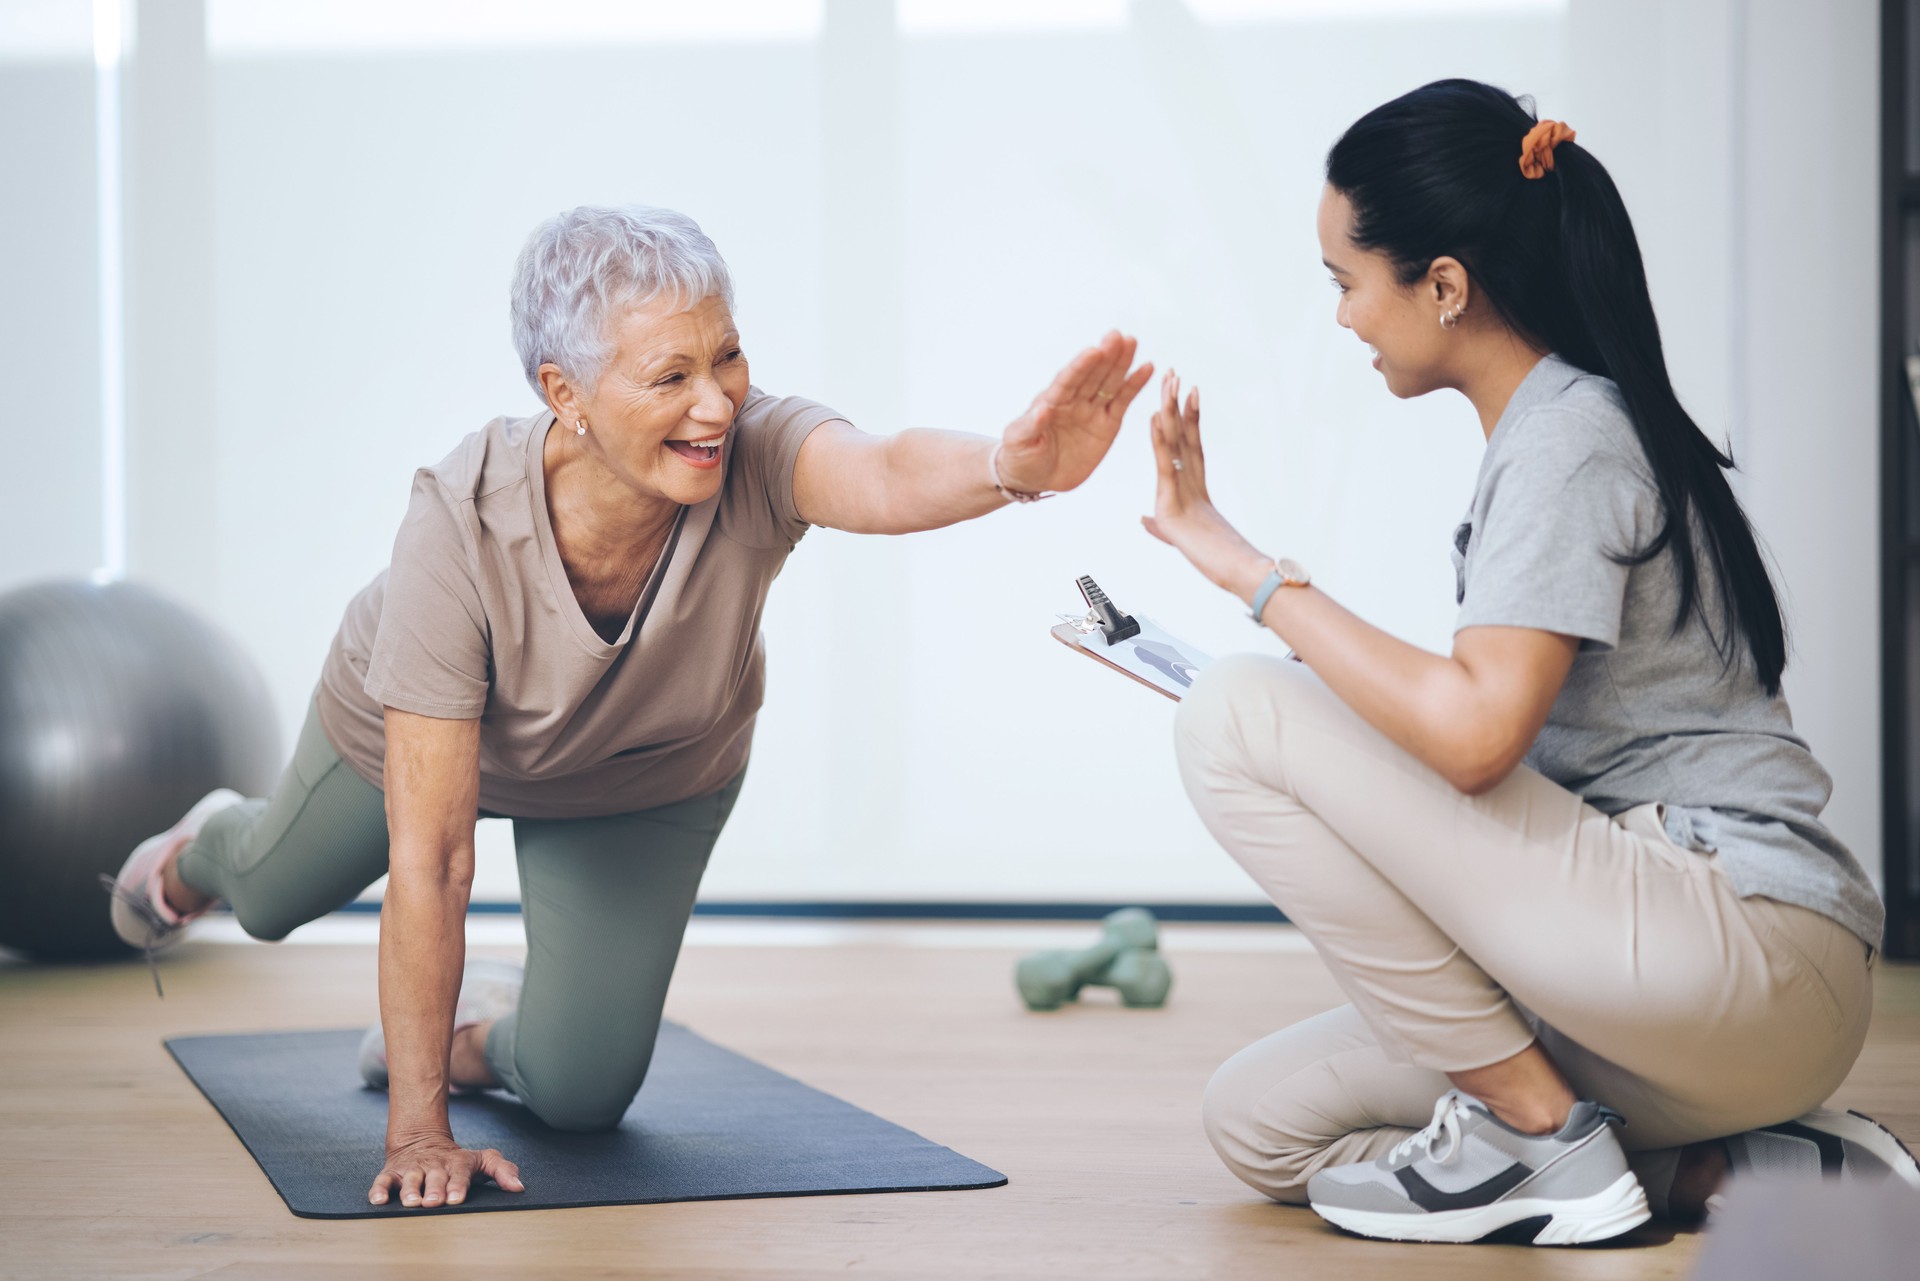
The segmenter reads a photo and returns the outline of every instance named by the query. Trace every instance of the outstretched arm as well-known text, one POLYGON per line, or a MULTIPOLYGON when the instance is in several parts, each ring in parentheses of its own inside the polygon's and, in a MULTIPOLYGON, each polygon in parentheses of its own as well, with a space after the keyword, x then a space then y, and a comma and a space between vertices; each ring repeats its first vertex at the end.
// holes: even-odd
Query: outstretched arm
MULTIPOLYGON (((1497 785, 1519 764, 1540 731, 1569 672, 1579 644, 1575 637, 1524 627, 1468 627, 1456 634, 1451 655, 1438 655, 1409 644, 1353 615, 1317 587, 1281 587, 1267 602, 1260 622, 1281 636, 1327 685, 1368 722, 1467 794, 1480 794, 1497 785)), ((1212 504, 1207 485, 1197 388, 1180 404, 1178 379, 1169 372, 1154 416, 1152 437, 1157 469, 1156 513, 1142 521, 1151 534, 1175 547, 1214 583, 1249 604, 1274 562, 1243 537, 1212 504)))
POLYGON ((859 533, 901 534, 939 528, 982 515, 1007 503, 994 484, 1029 494, 1073 489, 1086 480, 1111 446, 1129 405, 1152 374, 1151 364, 1129 372, 1137 341, 1115 331, 1075 358, 998 439, 965 433, 917 429, 886 436, 870 436, 841 421, 824 424, 807 438, 797 458, 793 484, 798 511, 808 523, 859 533))

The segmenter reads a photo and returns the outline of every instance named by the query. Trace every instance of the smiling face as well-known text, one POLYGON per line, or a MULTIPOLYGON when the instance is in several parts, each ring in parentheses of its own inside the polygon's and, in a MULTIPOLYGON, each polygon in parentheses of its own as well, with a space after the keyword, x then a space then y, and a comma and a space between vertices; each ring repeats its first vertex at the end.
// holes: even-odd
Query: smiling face
POLYGON ((558 418, 557 430, 572 432, 583 421, 588 432, 573 439, 602 466, 635 493, 695 506, 718 492, 723 481, 725 437, 748 392, 749 370, 728 305, 720 297, 709 297, 687 310, 676 297, 664 297, 621 313, 611 322, 614 353, 591 396, 582 396, 553 365, 542 365, 539 375, 558 418))
POLYGON ((1340 294, 1336 317, 1340 325, 1351 330, 1374 350, 1374 367, 1384 375, 1389 391, 1404 398, 1459 384, 1454 370, 1465 346, 1461 341, 1486 318, 1476 314, 1469 286, 1463 266, 1453 258, 1437 258, 1424 277, 1410 286, 1402 283, 1393 263, 1381 252, 1359 247, 1352 242, 1353 208, 1347 196, 1328 185, 1319 205, 1318 232, 1324 261, 1340 294), (1456 329, 1443 328, 1439 318, 1457 306, 1463 308, 1456 329))

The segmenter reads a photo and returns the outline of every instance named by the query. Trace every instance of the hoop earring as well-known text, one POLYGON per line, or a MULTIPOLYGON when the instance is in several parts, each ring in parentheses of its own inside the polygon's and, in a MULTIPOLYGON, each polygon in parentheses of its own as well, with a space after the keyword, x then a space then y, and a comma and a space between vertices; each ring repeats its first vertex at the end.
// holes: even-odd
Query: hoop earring
POLYGON ((1457 326, 1459 319, 1465 308, 1464 303, 1440 315, 1440 323, 1443 328, 1451 330, 1457 326))

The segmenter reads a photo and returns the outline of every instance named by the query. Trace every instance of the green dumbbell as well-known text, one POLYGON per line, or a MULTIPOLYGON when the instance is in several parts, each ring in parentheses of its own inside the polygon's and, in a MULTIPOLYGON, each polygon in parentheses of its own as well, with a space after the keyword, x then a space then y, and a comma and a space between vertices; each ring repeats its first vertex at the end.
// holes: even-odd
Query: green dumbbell
POLYGON ((1172 979, 1157 951, 1157 924, 1151 913, 1141 908, 1125 908, 1110 914, 1102 922, 1101 939, 1088 948, 1077 951, 1046 951, 1023 958, 1016 968, 1016 984, 1025 1003, 1031 1010, 1052 1010, 1076 998, 1084 985, 1119 986, 1110 975, 1115 964, 1125 958, 1146 954, 1152 961, 1129 960, 1122 973, 1127 985, 1120 990, 1124 1003, 1138 1007, 1161 1004, 1172 979))
POLYGON ((1110 986, 1116 989, 1124 1006, 1131 1008, 1158 1008, 1164 1004, 1172 984, 1171 970, 1164 957, 1155 949, 1131 949, 1121 953, 1100 977, 1091 982, 1089 986, 1110 986))

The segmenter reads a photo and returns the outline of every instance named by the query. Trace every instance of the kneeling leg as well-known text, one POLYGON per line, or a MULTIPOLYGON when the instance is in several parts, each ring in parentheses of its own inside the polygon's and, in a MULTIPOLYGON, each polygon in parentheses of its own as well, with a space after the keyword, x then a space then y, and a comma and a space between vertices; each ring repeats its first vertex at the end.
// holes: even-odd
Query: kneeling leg
POLYGON ((635 814, 570 820, 516 820, 515 831, 528 950, 526 978, 517 1013, 494 1024, 486 1039, 486 1059, 495 1076, 550 1126, 567 1131, 600 1131, 616 1126, 644 1081, 652 1055, 669 983, 706 861, 738 793, 739 779, 717 793, 635 814))

